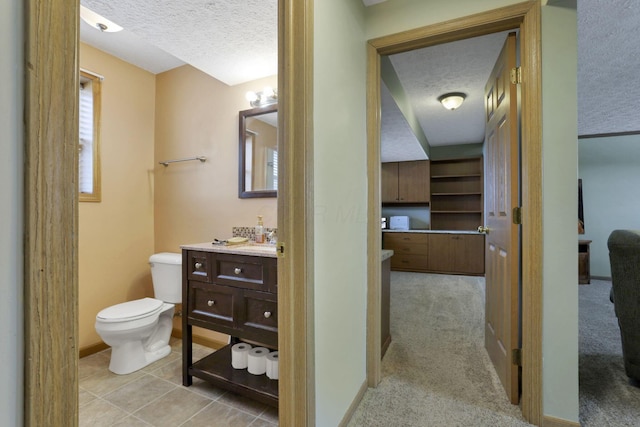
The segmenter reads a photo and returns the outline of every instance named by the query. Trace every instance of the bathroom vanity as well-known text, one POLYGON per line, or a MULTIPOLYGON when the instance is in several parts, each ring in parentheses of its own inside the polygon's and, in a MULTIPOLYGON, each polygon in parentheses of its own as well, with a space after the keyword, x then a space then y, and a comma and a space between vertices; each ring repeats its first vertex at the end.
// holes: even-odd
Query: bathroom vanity
POLYGON ((183 385, 190 386, 194 376, 226 389, 272 406, 278 407, 278 381, 269 379, 266 375, 251 375, 246 369, 236 370, 231 366, 231 346, 241 340, 259 344, 275 350, 278 342, 277 283, 277 262, 275 246, 250 244, 225 246, 203 243, 182 246, 183 292, 182 344, 183 348, 183 385), (193 362, 192 341, 192 329, 193 325, 231 335, 231 343, 200 360, 193 362))

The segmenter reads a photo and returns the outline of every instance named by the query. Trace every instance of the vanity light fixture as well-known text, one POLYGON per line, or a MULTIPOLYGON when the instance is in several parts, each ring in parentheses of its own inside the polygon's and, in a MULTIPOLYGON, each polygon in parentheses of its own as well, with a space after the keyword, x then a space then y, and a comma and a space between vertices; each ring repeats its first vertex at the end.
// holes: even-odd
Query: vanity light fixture
POLYGON ((277 92, 278 91, 268 86, 260 92, 253 92, 251 91, 246 93, 246 98, 249 102, 252 107, 260 107, 274 104, 278 102, 277 92))
POLYGON ((447 93, 440 96, 438 100, 446 109, 451 110, 455 110, 461 106, 466 97, 466 94, 459 92, 450 92, 452 93, 447 93))
POLYGON ((91 26, 103 32, 118 32, 124 29, 122 27, 105 18, 100 15, 81 5, 80 15, 83 20, 91 26))

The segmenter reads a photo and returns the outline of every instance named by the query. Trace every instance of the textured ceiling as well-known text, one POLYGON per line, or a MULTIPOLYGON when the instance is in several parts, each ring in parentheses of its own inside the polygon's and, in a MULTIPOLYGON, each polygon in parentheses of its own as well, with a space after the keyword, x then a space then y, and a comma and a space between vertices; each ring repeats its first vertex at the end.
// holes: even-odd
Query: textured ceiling
MULTIPOLYGON (((179 60, 191 65, 229 85, 233 85, 277 74, 277 0, 182 0, 178 1, 162 0, 81 0, 83 5, 130 31, 144 41, 158 47, 179 60)), ((109 37, 114 33, 101 35, 109 37)))
POLYGON ((496 33, 488 35, 392 55, 390 59, 408 97, 414 112, 431 146, 476 143, 481 143, 484 139, 484 87, 508 33, 496 33), (436 98, 447 92, 464 92, 467 96, 461 107, 453 111, 445 109, 436 98))
POLYGON ((406 119, 398 107, 386 85, 381 82, 381 108, 383 113, 381 115, 381 161, 386 162, 390 162, 427 159, 424 149, 417 141, 406 119))
MULTIPOLYGON (((81 27, 81 40, 135 65, 156 73, 187 63, 229 85, 277 74, 277 0, 81 0, 82 4, 125 28, 121 33, 101 33, 83 23, 81 27)), ((640 0, 579 0, 578 6, 578 135, 640 131, 640 0)), ((432 146, 440 145, 482 142, 484 130, 481 94, 492 65, 505 37, 501 34, 447 44, 392 56, 391 60, 427 138, 432 146), (448 91, 462 91, 468 93, 468 99, 458 111, 449 112, 437 104, 436 97, 448 91)), ((407 148, 407 153, 422 150, 397 108, 390 96, 383 104, 383 127, 393 132, 393 139, 386 138, 383 130, 382 153, 397 153, 402 148, 385 146, 392 141, 413 141, 414 147, 407 148), (393 124, 390 117, 399 117, 404 123, 393 124), (407 134, 400 137, 402 127, 407 134)), ((378 0, 362 0, 364 5, 374 7, 378 0)))
POLYGON ((587 135, 617 132, 640 132, 640 0, 579 0, 578 5, 578 127, 579 135, 587 135))

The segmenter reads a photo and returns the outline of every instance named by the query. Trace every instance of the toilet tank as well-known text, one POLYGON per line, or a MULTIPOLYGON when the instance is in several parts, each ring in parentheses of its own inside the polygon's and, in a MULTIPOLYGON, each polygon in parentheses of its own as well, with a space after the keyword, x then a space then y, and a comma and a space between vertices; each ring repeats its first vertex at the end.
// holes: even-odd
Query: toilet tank
POLYGON ((152 278, 155 298, 168 303, 182 303, 182 256, 178 253, 163 252, 152 255, 149 259, 149 263, 151 267, 152 278))

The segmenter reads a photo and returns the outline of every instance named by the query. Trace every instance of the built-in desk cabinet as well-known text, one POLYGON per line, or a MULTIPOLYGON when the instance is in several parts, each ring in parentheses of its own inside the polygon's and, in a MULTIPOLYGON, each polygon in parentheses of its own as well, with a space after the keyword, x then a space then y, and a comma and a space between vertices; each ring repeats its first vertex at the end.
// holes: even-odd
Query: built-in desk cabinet
POLYGON ((266 375, 255 376, 244 370, 236 370, 231 365, 231 346, 242 339, 258 343, 273 349, 277 348, 278 335, 277 284, 277 258, 253 256, 183 249, 183 303, 185 308, 182 321, 183 333, 183 385, 191 386, 193 375, 221 387, 273 406, 278 406, 278 381, 269 379, 266 375), (193 361, 192 342, 192 326, 196 326, 230 335, 231 343, 199 361, 193 361))
POLYGON ((399 271, 430 272, 451 274, 484 275, 485 267, 485 247, 484 235, 473 233, 426 233, 404 232, 383 232, 383 249, 389 249, 394 251, 394 255, 391 259, 391 269, 399 271))
POLYGON ((434 272, 449 273, 453 272, 457 274, 482 275, 485 269, 485 256, 484 258, 485 246, 484 235, 478 234, 454 234, 445 233, 441 234, 429 234, 429 251, 430 255, 428 263, 428 270, 434 272))

